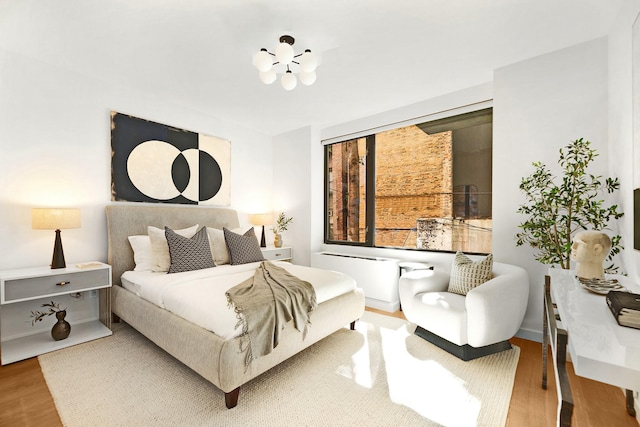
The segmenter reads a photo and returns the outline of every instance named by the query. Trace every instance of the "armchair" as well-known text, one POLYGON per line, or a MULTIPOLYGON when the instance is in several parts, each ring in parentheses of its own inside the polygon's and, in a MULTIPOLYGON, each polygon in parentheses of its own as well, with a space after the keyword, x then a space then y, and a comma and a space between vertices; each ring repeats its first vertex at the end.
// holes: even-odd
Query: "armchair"
POLYGON ((529 282, 527 273, 523 268, 494 261, 492 271, 494 277, 469 291, 465 296, 448 292, 450 273, 437 270, 419 270, 404 274, 399 281, 399 292, 402 309, 407 319, 417 325, 415 333, 463 360, 469 360, 512 348, 508 341, 520 328, 527 306, 529 294, 529 282))

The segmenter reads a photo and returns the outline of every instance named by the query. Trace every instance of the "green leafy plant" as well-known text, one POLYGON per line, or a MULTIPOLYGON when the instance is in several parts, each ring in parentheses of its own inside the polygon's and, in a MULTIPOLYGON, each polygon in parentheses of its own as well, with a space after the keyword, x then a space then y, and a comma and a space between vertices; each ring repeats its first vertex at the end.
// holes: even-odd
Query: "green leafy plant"
POLYGON ((43 307, 48 307, 49 309, 45 311, 31 311, 31 317, 33 318, 32 322, 32 326, 34 326, 36 322, 42 321, 44 317, 49 316, 61 311, 65 311, 67 309, 60 309, 59 304, 55 303, 52 301, 49 303, 45 303, 40 306, 43 307))
MULTIPOLYGON (((562 171, 560 183, 556 183, 557 179, 542 162, 534 162, 535 171, 529 176, 522 179, 519 188, 525 193, 526 203, 518 208, 517 212, 527 216, 526 220, 519 225, 521 231, 516 234, 516 246, 527 244, 537 250, 535 259, 544 264, 559 266, 564 269, 569 269, 572 238, 576 232, 589 229, 599 231, 606 229, 610 220, 622 217, 623 213, 618 211, 618 205, 605 206, 601 196, 603 192, 612 193, 620 188, 618 178, 605 178, 587 173, 587 168, 598 155, 594 149, 590 148, 590 142, 580 138, 559 150, 559 161, 562 171)), ((613 257, 623 249, 620 235, 611 236, 612 244, 607 260, 612 261, 613 257)), ((615 273, 619 269, 613 263, 604 270, 609 273, 615 273)))
POLYGON ((278 217, 275 224, 272 229, 275 235, 276 234, 280 234, 285 231, 286 231, 289 225, 293 219, 292 217, 287 218, 284 213, 285 212, 281 212, 278 217))

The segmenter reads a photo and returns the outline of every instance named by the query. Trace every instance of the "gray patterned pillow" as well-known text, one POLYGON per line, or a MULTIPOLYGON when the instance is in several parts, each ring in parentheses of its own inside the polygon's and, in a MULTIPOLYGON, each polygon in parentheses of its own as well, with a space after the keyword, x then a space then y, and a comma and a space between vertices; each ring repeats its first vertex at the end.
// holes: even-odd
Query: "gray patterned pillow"
POLYGON ((165 233, 168 245, 170 257, 170 265, 168 270, 168 274, 197 270, 214 267, 216 266, 212 257, 207 234, 205 227, 202 228, 190 238, 183 237, 169 228, 165 226, 165 233))
POLYGON ((230 258, 230 265, 237 265, 260 261, 264 260, 260 246, 255 234, 253 227, 252 227, 242 235, 237 234, 223 227, 223 231, 230 258))
POLYGON ((474 262, 461 252, 457 252, 452 266, 449 285, 448 292, 465 295, 473 289, 489 280, 493 277, 492 269, 493 259, 493 255, 490 254, 482 260, 474 262))

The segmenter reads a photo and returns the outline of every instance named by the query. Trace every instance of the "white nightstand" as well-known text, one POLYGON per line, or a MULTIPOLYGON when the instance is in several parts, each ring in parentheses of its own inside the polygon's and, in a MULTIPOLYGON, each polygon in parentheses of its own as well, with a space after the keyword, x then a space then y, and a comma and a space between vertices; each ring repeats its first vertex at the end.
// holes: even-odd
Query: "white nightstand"
POLYGON ((43 267, 7 270, 0 271, 0 331, 1 361, 2 365, 14 362, 91 340, 111 335, 111 302, 110 298, 111 276, 111 266, 103 263, 92 263, 82 268, 75 266, 59 269, 43 267), (71 324, 71 334, 65 340, 55 341, 51 336, 51 329, 56 321, 55 316, 49 316, 32 326, 31 311, 43 311, 41 305, 52 301, 59 304, 62 309, 66 308, 67 314, 66 320, 71 324))
POLYGON ((268 246, 265 248, 261 248, 262 254, 266 260, 273 260, 290 261, 292 258, 292 248, 283 246, 284 247, 277 248, 273 246, 268 246))

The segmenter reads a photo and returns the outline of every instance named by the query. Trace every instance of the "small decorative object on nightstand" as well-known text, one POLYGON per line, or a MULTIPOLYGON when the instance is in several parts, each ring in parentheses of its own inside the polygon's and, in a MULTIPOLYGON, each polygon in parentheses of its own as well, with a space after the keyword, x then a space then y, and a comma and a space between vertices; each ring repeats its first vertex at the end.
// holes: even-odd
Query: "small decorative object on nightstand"
POLYGON ((269 246, 261 249, 263 256, 266 260, 271 260, 290 261, 292 258, 292 247, 279 247, 269 246))
POLYGON ((57 341, 65 339, 69 336, 71 329, 71 325, 65 320, 66 314, 66 309, 61 309, 58 303, 51 302, 42 304, 41 307, 48 307, 49 309, 45 311, 32 311, 30 315, 34 318, 32 321, 32 325, 40 321, 45 317, 55 314, 57 321, 51 330, 51 335, 53 339, 57 341))
POLYGON ((275 224, 272 229, 275 236, 274 246, 278 248, 282 246, 282 240, 281 233, 287 230, 290 223, 293 219, 292 217, 287 218, 283 212, 281 212, 278 217, 275 224))
POLYGON ((110 298, 111 276, 111 266, 100 262, 91 262, 53 270, 48 267, 26 268, 0 271, 0 323, 2 327, 1 356, 2 365, 14 362, 91 340, 111 335, 111 307, 110 298), (33 318, 33 326, 44 317, 55 314, 60 323, 52 329, 46 328, 34 328, 20 319, 28 318, 29 312, 33 318), (71 326, 63 317, 66 313, 64 309, 69 310, 71 326), (36 311, 36 307, 46 307, 47 311, 36 311), (69 334, 72 325, 73 333, 69 334))

